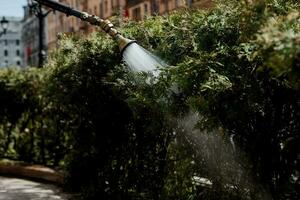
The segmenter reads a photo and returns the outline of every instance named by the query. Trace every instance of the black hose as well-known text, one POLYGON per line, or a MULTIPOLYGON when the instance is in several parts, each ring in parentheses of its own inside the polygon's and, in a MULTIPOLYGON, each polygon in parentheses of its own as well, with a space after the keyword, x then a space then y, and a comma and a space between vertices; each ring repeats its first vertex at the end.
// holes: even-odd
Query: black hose
POLYGON ((82 18, 84 14, 81 12, 66 5, 58 2, 56 2, 52 0, 34 0, 37 2, 43 5, 66 14, 68 16, 74 16, 80 18, 82 18))

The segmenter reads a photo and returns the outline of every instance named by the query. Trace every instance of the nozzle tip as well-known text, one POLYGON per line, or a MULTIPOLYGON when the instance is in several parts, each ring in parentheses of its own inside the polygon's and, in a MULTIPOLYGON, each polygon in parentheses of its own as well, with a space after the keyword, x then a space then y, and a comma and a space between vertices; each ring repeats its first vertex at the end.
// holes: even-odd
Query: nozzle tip
POLYGON ((118 34, 116 37, 117 43, 118 41, 119 48, 121 52, 122 55, 123 53, 127 47, 133 43, 137 43, 136 42, 135 40, 131 40, 122 36, 123 35, 118 34))

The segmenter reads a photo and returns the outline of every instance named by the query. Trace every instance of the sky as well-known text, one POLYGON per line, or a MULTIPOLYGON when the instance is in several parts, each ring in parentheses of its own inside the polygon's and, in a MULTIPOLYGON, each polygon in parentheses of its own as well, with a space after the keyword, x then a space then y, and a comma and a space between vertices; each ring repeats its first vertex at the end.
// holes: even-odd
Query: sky
POLYGON ((24 12, 23 11, 23 6, 26 5, 27 1, 28 0, 0 0, 0 16, 14 16, 23 17, 24 12))

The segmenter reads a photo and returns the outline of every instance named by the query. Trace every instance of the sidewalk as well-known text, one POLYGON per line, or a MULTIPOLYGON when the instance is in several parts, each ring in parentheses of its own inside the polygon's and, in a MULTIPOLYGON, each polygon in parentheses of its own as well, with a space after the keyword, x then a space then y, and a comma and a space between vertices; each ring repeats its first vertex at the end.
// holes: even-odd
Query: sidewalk
POLYGON ((48 184, 15 178, 1 177, 0 175, 0 200, 68 200, 70 196, 62 192, 58 187, 51 184, 48 184))

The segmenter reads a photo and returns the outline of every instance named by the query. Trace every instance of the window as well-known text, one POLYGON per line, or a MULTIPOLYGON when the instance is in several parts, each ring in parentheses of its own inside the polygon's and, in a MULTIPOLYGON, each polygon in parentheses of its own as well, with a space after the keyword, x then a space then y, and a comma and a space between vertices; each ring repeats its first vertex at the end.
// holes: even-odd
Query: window
POLYGON ((142 8, 138 7, 134 9, 133 9, 132 13, 133 19, 139 21, 137 20, 141 20, 141 9, 142 8))
POLYGON ((97 11, 97 7, 95 5, 94 7, 94 15, 98 15, 97 11))
POLYGON ((151 13, 158 13, 159 11, 159 1, 156 2, 156 1, 151 2, 150 0, 151 4, 151 7, 150 5, 151 9, 151 13))
POLYGON ((16 40, 16 45, 19 46, 20 44, 20 40, 16 40))
POLYGON ((20 56, 20 50, 16 50, 16 56, 20 56))
POLYGON ((147 15, 148 13, 148 4, 146 2, 144 5, 144 14, 147 15))
POLYGON ((4 42, 6 47, 8 45, 8 41, 6 40, 4 42))
POLYGON ((4 50, 4 56, 7 57, 8 55, 8 50, 4 50))
POLYGON ((100 17, 103 18, 103 3, 101 1, 100 6, 100 17))
POLYGON ((19 67, 21 63, 20 62, 20 61, 17 61, 16 63, 19 67))
POLYGON ((108 4, 107 0, 104 2, 105 12, 106 14, 108 11, 108 4))
POLYGON ((164 0, 165 10, 165 12, 168 12, 169 6, 168 0, 164 0))

